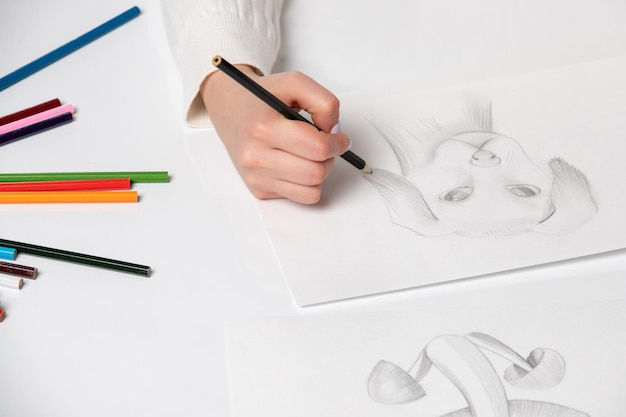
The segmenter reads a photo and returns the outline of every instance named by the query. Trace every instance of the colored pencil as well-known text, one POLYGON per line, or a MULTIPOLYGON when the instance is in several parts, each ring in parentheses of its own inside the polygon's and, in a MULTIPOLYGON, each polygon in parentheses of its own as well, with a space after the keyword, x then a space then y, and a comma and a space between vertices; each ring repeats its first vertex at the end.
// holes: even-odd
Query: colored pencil
POLYGON ((75 191, 98 190, 128 190, 131 186, 131 182, 129 178, 113 178, 111 179, 81 180, 49 181, 10 182, 0 183, 0 192, 45 191, 75 191))
POLYGON ((0 246, 3 246, 15 248, 20 253, 29 254, 63 261, 70 262, 129 273, 149 277, 151 273, 151 267, 117 260, 63 250, 3 239, 0 239, 0 246))
POLYGON ((17 278, 19 279, 0 276, 0 286, 12 289, 20 290, 23 286, 24 282, 22 278, 17 278))
POLYGON ((167 171, 120 171, 118 172, 62 172, 40 173, 0 173, 0 182, 18 182, 43 181, 85 180, 92 179, 129 178, 132 183, 167 183, 169 180, 169 175, 167 171))
POLYGON ((73 121, 73 116, 71 113, 67 112, 36 123, 31 124, 23 127, 0 135, 0 146, 44 131, 64 124, 73 121))
POLYGON ((5 89, 23 79, 64 57, 104 35, 136 17, 140 14, 139 8, 135 6, 130 9, 111 19, 75 39, 65 44, 37 59, 0 78, 0 91, 5 89))
POLYGON ((0 322, 1 322, 5 319, 6 315, 4 310, 2 309, 0 309, 0 322))
MULTIPOLYGON (((309 123, 321 131, 320 129, 288 105, 281 101, 242 72, 219 55, 213 58, 212 62, 214 66, 221 70, 230 77, 278 112, 288 119, 309 123)), ((352 165, 366 173, 372 173, 371 169, 364 160, 354 153, 349 150, 340 156, 352 165)))
POLYGON ((0 204, 19 204, 42 203, 126 203, 130 202, 134 203, 138 202, 138 196, 136 191, 128 191, 35 191, 31 192, 27 191, 15 192, 0 192, 0 204))
POLYGON ((0 259, 15 260, 17 254, 15 249, 13 248, 4 247, 0 247, 0 259))
POLYGON ((49 110, 53 108, 61 106, 61 101, 57 98, 55 98, 28 108, 24 109, 2 117, 0 117, 0 126, 28 117, 41 112, 49 110))
POLYGON ((75 110, 74 106, 70 104, 66 104, 23 118, 0 126, 0 135, 8 132, 23 128, 27 126, 68 112, 74 114, 75 110))
POLYGON ((38 272, 37 268, 18 264, 0 261, 0 273, 8 274, 30 279, 36 279, 38 272))

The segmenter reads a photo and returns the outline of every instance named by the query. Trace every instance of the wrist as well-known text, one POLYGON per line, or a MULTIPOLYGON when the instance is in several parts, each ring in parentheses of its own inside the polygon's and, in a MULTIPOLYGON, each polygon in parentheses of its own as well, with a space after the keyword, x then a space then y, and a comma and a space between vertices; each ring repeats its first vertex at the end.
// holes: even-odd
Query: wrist
MULTIPOLYGON (((205 100, 221 89, 230 87, 231 85, 235 85, 228 75, 219 70, 215 70, 206 76, 200 87, 200 93, 205 100)), ((262 75, 259 70, 252 66, 245 64, 236 64, 235 67, 236 67, 250 78, 255 79, 262 75)))

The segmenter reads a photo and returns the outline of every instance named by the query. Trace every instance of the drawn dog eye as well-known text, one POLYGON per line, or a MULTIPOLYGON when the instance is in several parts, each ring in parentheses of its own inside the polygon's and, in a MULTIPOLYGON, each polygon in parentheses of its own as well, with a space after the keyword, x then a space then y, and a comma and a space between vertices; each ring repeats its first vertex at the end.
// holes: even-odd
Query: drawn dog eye
POLYGON ((464 200, 470 196, 473 190, 472 187, 466 186, 449 190, 441 194, 439 197, 441 200, 453 202, 464 200))
POLYGON ((525 184, 518 184, 514 185, 508 185, 507 188, 511 193, 519 197, 532 197, 540 193, 540 189, 536 186, 525 184))

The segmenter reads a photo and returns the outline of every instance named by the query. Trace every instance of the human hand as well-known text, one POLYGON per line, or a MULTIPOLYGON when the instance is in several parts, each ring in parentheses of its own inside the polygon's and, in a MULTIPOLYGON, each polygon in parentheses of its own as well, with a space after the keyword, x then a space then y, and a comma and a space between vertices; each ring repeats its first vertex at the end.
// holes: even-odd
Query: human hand
POLYGON ((339 114, 339 101, 333 94, 304 74, 297 72, 280 73, 266 76, 258 76, 250 66, 241 65, 239 69, 277 97, 297 111, 303 109, 311 115, 315 124, 322 132, 310 124, 287 119, 222 72, 217 71, 208 76, 201 88, 201 94, 216 131, 223 142, 238 172, 253 195, 260 199, 287 198, 300 203, 311 204, 318 202, 321 196, 322 183, 332 170, 334 158, 344 153, 349 147, 349 138, 343 133, 329 133, 338 122, 339 114))

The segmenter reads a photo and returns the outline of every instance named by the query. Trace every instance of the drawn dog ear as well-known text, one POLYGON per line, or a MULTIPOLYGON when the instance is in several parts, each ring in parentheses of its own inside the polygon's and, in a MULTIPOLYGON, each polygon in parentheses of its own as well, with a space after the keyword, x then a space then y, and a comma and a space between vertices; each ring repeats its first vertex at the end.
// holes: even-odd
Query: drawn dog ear
POLYGON ((597 212, 598 208, 592 196, 589 183, 585 175, 579 170, 560 158, 554 158, 548 162, 554 179, 549 204, 550 209, 545 220, 532 229, 537 232, 558 235, 566 234, 580 226, 592 218, 597 212))
POLYGON ((385 201, 390 216, 393 223, 407 228, 424 236, 439 236, 452 233, 452 230, 444 226, 434 215, 424 200, 422 195, 418 188, 413 184, 402 176, 387 171, 382 169, 375 169, 373 173, 363 176, 366 180, 375 186, 385 201))

